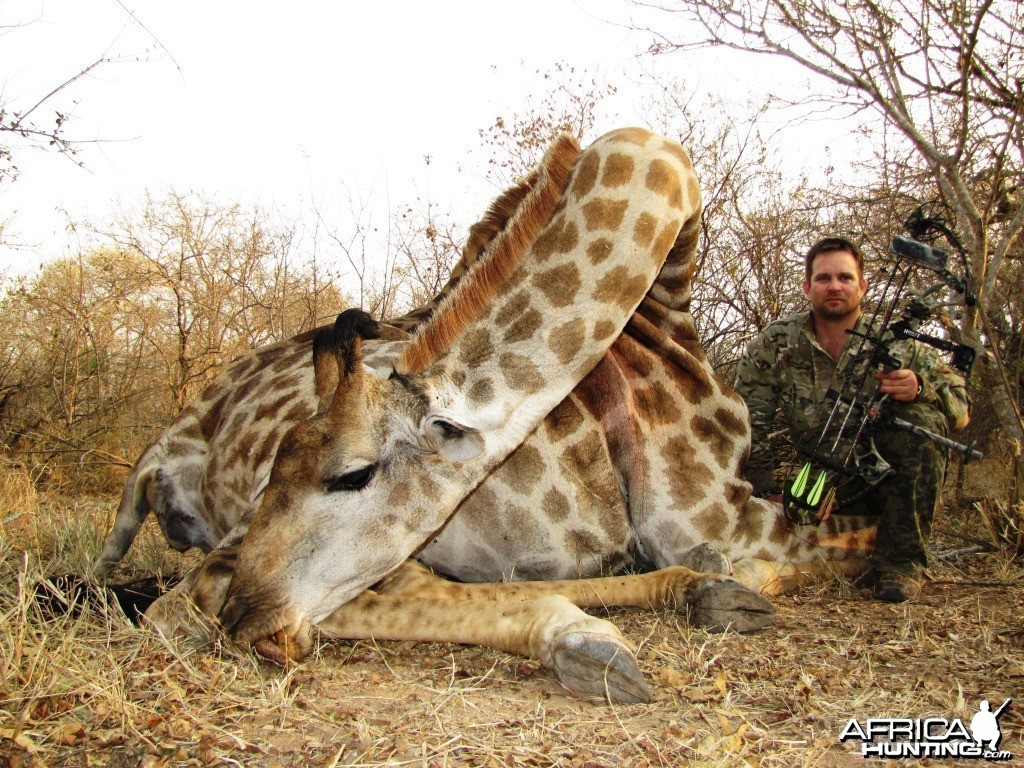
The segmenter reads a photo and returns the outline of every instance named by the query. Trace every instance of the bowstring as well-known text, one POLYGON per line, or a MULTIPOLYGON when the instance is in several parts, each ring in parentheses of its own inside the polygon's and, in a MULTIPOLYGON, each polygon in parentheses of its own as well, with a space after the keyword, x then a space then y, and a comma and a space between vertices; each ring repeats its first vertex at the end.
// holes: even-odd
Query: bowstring
MULTIPOLYGON (((886 305, 885 292, 871 319, 868 334, 861 339, 862 343, 858 349, 858 355, 864 343, 869 341, 867 335, 877 334, 877 341, 871 341, 875 346, 875 353, 880 348, 887 347, 881 336, 888 327, 899 300, 902 296, 913 270, 913 265, 908 265, 901 275, 898 286, 891 301, 886 305), (877 325, 879 309, 886 307, 881 322, 877 325)), ((850 400, 849 405, 827 458, 827 462, 832 462, 836 452, 840 445, 850 419, 868 384, 872 371, 869 360, 865 360, 862 365, 851 366, 855 368, 860 367, 862 371, 859 382, 850 400)), ((841 466, 846 469, 855 450, 856 443, 861 437, 871 414, 869 409, 862 418, 841 466)), ((894 274, 900 271, 898 264, 894 268, 894 274)), ((841 391, 836 403, 837 405, 843 395, 841 391)), ((878 404, 880 408, 887 396, 878 404)))
MULTIPOLYGON (((870 372, 867 360, 863 365, 858 364, 865 351, 865 345, 870 341, 869 336, 876 331, 880 314, 884 312, 884 324, 887 324, 893 313, 897 302, 905 287, 910 275, 911 270, 909 266, 902 274, 899 280, 899 285, 892 299, 888 300, 889 292, 897 281, 897 275, 901 272, 899 263, 895 261, 873 312, 866 325, 866 333, 861 336, 857 347, 850 358, 851 363, 845 372, 833 405, 811 453, 811 460, 818 454, 822 444, 826 439, 843 401, 843 395, 850 386, 855 375, 862 373, 861 380, 856 386, 856 392, 844 417, 828 454, 826 461, 831 463, 838 448, 855 404, 862 394, 870 372)), ((849 453, 843 463, 844 467, 849 463, 849 453)), ((863 424, 858 431, 858 438, 863 428, 863 424)), ((835 381, 835 373, 829 388, 835 381)))

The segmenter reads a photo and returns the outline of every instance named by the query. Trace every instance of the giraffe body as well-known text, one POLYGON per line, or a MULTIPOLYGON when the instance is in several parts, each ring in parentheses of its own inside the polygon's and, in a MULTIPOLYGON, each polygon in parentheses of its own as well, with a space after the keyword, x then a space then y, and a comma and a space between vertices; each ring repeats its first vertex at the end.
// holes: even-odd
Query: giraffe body
POLYGON ((443 299, 382 329, 349 312, 336 325, 248 355, 232 365, 141 457, 127 483, 121 507, 96 568, 103 575, 122 557, 148 511, 154 511, 172 547, 200 546, 209 556, 172 595, 156 603, 148 615, 167 632, 182 622, 176 600, 186 594, 234 636, 281 660, 305 654, 310 624, 331 635, 478 641, 539 657, 573 689, 631 701, 647 696, 628 647, 613 626, 574 607, 609 603, 689 606, 700 624, 753 629, 771 620, 771 604, 724 575, 690 570, 723 570, 728 555, 751 587, 794 577, 801 567, 769 568, 765 562, 804 563, 864 556, 873 534, 863 521, 837 518, 816 530, 791 530, 778 506, 753 498, 739 473, 750 443, 746 406, 708 365, 689 313, 691 279, 700 212, 699 189, 689 159, 678 145, 636 128, 607 134, 583 153, 565 137, 551 148, 540 168, 497 200, 471 235, 443 299), (479 585, 451 584, 403 563, 411 556, 443 575, 479 585), (625 570, 662 569, 646 576, 614 577, 625 570), (508 602, 523 602, 508 619, 508 602))

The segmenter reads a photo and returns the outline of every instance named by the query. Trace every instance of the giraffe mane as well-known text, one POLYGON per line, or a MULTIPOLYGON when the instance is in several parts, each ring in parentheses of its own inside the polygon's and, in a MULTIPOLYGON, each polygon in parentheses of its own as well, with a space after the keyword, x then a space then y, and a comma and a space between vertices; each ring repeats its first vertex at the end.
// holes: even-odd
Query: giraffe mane
POLYGON ((446 299, 442 301, 429 321, 421 327, 396 364, 396 371, 404 376, 419 373, 450 350, 456 341, 499 292, 550 219, 568 184, 571 171, 580 152, 579 144, 573 136, 562 133, 551 145, 537 168, 494 201, 482 219, 471 228, 464 251, 467 255, 480 253, 479 258, 446 299))

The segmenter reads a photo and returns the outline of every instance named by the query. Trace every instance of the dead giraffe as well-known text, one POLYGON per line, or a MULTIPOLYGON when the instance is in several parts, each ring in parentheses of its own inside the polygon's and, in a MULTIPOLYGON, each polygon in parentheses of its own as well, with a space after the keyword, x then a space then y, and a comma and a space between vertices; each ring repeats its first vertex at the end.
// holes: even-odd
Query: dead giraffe
POLYGON ((232 365, 143 455, 128 479, 122 504, 96 568, 103 576, 120 560, 149 510, 155 511, 168 542, 180 549, 198 545, 210 554, 198 569, 147 613, 160 630, 171 631, 183 620, 179 596, 185 594, 236 638, 281 661, 308 653, 311 624, 331 636, 457 641, 487 645, 540 658, 572 690, 637 701, 650 697, 626 643, 611 623, 585 615, 576 605, 688 606, 698 624, 754 629, 771 621, 771 603, 718 572, 729 570, 723 553, 736 560, 736 575, 758 591, 802 570, 791 565, 864 556, 873 533, 863 520, 839 519, 801 536, 787 525, 779 507, 753 498, 739 472, 750 442, 745 406, 713 372, 696 337, 688 303, 701 200, 691 163, 681 147, 639 128, 608 133, 581 154, 573 139, 559 138, 535 172, 500 197, 473 231, 444 301, 397 324, 410 325, 428 316, 409 342, 393 327, 377 342, 378 326, 359 314, 344 313, 334 327, 256 352, 232 365), (440 573, 474 584, 448 582, 405 560, 411 556, 440 573), (663 569, 639 576, 604 576, 637 567, 663 569))

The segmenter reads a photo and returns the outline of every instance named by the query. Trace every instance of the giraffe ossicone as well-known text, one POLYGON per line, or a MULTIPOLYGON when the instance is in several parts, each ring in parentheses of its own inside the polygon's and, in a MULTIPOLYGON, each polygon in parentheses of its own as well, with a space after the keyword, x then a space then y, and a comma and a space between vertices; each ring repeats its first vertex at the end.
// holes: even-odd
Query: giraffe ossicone
POLYGON ((613 625, 580 609, 614 604, 686 610, 695 623, 715 629, 754 630, 770 622, 774 608, 763 595, 822 568, 857 569, 872 543, 871 522, 839 517, 811 532, 791 530, 778 506, 753 498, 739 471, 750 444, 745 405, 708 365, 690 314, 690 283, 701 212, 699 187, 690 160, 680 145, 636 127, 608 133, 582 152, 570 136, 557 139, 536 170, 498 198, 471 232, 451 280, 435 302, 381 326, 359 312, 344 312, 334 325, 245 356, 230 366, 143 454, 128 478, 119 513, 95 568, 103 576, 123 557, 148 512, 154 512, 169 543, 180 550, 199 545, 208 556, 176 589, 156 602, 146 614, 159 630, 172 633, 195 621, 184 606, 189 600, 236 639, 283 663, 307 654, 313 625, 329 637, 436 640, 482 644, 539 658, 572 690, 627 702, 651 697, 629 645, 613 625))

